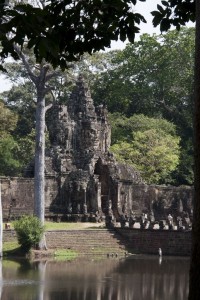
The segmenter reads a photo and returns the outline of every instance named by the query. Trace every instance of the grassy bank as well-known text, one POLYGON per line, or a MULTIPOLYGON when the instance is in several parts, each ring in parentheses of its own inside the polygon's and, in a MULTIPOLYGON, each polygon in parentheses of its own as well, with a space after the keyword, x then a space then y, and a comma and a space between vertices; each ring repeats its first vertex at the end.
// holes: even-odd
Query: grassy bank
POLYGON ((3 243, 3 257, 25 257, 33 259, 37 258, 41 258, 48 257, 54 258, 57 260, 72 260, 78 257, 78 252, 68 249, 60 249, 48 251, 31 250, 30 253, 26 253, 22 252, 20 246, 17 241, 15 242, 7 242, 3 243))
MULTIPOLYGON (((80 222, 74 222, 70 223, 66 222, 45 222, 45 229, 46 231, 51 230, 76 230, 91 229, 104 228, 105 226, 105 224, 103 223, 98 223, 80 222)), ((13 223, 11 221, 10 225, 10 229, 14 229, 13 223)), ((5 223, 3 227, 4 229, 5 227, 5 223)))
MULTIPOLYGON (((75 223, 59 222, 61 223, 53 222, 45 222, 45 231, 54 230, 79 230, 104 228, 105 227, 104 223, 85 223, 81 222, 75 223)), ((79 256, 78 252, 73 251, 69 249, 58 249, 60 250, 50 251, 34 251, 30 253, 30 257, 39 256, 37 257, 44 256, 48 256, 55 257, 55 259, 60 260, 70 260, 74 259, 79 256)), ((21 257, 25 255, 21 250, 20 246, 17 241, 5 242, 3 244, 3 256, 6 257, 13 256, 17 257, 21 257)), ((11 221, 10 225, 10 229, 14 229, 13 223, 11 221)), ((5 225, 4 223, 4 227, 5 229, 5 225)))
POLYGON ((45 222, 45 230, 79 230, 103 228, 105 227, 105 224, 103 223, 98 223, 80 222, 76 222, 78 223, 72 222, 74 223, 62 222, 59 223, 55 222, 45 222))

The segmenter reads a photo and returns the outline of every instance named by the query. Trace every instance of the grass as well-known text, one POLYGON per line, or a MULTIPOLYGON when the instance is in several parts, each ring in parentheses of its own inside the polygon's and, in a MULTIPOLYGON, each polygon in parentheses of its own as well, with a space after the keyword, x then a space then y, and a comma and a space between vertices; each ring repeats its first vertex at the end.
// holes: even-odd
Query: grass
MULTIPOLYGON (((45 231, 52 230, 78 230, 89 229, 93 229, 104 228, 105 227, 103 223, 101 224, 94 223, 74 222, 45 222, 45 231)), ((12 222, 10 222, 10 228, 13 229, 14 229, 14 226, 12 222)), ((5 222, 3 227, 4 229, 5 227, 5 222)))
MULTIPOLYGON (((20 246, 17 241, 14 241, 10 242, 4 242, 3 245, 3 257, 14 256, 24 256, 24 253, 22 253, 20 246)), ((68 249, 57 249, 54 253, 56 260, 60 260, 58 261, 65 260, 72 260, 78 257, 78 252, 68 249)))
POLYGON ((80 224, 82 223, 75 223, 59 222, 60 223, 54 222, 45 222, 45 230, 66 230, 81 229, 81 225, 80 224))
POLYGON ((57 249, 55 253, 55 256, 56 260, 61 261, 67 261, 65 260, 69 261, 73 260, 78 257, 78 253, 75 251, 68 249, 57 249))
POLYGON ((16 239, 16 241, 6 242, 3 243, 3 256, 9 256, 13 255, 12 256, 21 254, 21 250, 20 246, 17 241, 16 239))
POLYGON ((95 229, 102 228, 103 226, 103 224, 89 223, 79 222, 75 223, 61 222, 60 223, 54 222, 45 222, 45 230, 76 230, 91 229, 95 229))

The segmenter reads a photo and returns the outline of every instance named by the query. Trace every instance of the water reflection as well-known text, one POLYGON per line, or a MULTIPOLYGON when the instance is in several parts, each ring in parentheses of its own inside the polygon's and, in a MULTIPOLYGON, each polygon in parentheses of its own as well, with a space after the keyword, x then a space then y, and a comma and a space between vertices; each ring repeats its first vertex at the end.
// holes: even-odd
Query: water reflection
POLYGON ((93 261, 87 258, 73 262, 59 262, 53 261, 28 263, 30 262, 3 261, 3 265, 2 269, 3 279, 0 286, 1 294, 1 300, 61 300, 65 299, 70 300, 170 300, 186 300, 188 293, 188 285, 189 259, 183 258, 162 257, 161 261, 159 257, 143 256, 134 256, 134 257, 122 260, 112 258, 103 260, 93 261))
POLYGON ((2 258, 0 258, 0 298, 1 300, 2 290, 2 284, 1 284, 3 280, 2 271, 2 258))

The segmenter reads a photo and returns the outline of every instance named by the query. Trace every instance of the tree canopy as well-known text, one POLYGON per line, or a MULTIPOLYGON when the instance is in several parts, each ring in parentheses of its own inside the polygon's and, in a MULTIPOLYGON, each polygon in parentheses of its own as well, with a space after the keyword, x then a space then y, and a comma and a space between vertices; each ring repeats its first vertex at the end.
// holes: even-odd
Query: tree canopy
POLYGON ((18 59, 13 44, 17 43, 22 49, 27 42, 28 48, 33 48, 38 62, 40 62, 44 59, 55 67, 59 66, 63 69, 67 67, 67 62, 76 60, 85 52, 92 53, 110 47, 111 40, 117 40, 126 41, 124 40, 134 41, 135 34, 140 31, 138 25, 142 22, 146 22, 144 18, 141 14, 132 12, 131 6, 136 4, 137 0, 116 0, 110 1, 92 0, 88 1, 80 0, 53 0, 51 1, 41 1, 41 7, 34 7, 34 5, 21 3, 15 5, 11 8, 4 3, 1 13, 0 30, 0 41, 2 45, 1 57, 4 58, 10 54, 16 59, 18 59))
MULTIPOLYGON (((91 61, 94 71, 92 80, 89 72, 88 76, 91 81, 92 92, 92 96, 96 104, 101 104, 103 99, 110 113, 123 113, 127 118, 135 114, 143 114, 154 119, 160 117, 174 123, 177 129, 177 133, 181 139, 180 145, 181 149, 180 163, 177 167, 174 173, 174 178, 177 184, 193 184, 193 112, 194 90, 194 71, 195 33, 194 28, 183 28, 179 31, 173 30, 161 35, 155 35, 151 36, 146 34, 142 35, 140 39, 133 44, 127 44, 124 50, 113 51, 106 53, 98 54, 98 59, 91 61)), ((114 143, 115 128, 112 132, 112 138, 114 143)), ((117 129, 120 131, 122 127, 117 129)), ((88 61, 88 56, 85 60, 88 61)))
POLYGON ((134 115, 129 118, 118 116, 118 118, 112 118, 113 145, 111 147, 111 151, 116 154, 117 159, 131 165, 136 169, 140 171, 143 179, 148 183, 161 184, 172 183, 172 179, 170 177, 171 173, 175 170, 179 162, 180 151, 179 144, 180 139, 176 134, 176 129, 173 124, 163 119, 158 119, 146 117, 143 115, 134 115))
MULTIPOLYGON (((176 125, 177 134, 180 138, 180 152, 179 163, 171 176, 171 183, 178 185, 183 184, 193 184, 193 152, 192 137, 193 133, 192 124, 193 96, 194 42, 194 28, 183 28, 178 32, 174 30, 162 35, 142 35, 140 39, 133 44, 129 44, 122 50, 96 53, 92 55, 85 54, 78 63, 72 64, 70 69, 60 72, 48 82, 49 93, 45 97, 47 105, 53 101, 66 104, 77 73, 82 72, 89 82, 95 104, 102 104, 102 100, 107 105, 112 123, 112 144, 127 141, 128 134, 137 129, 133 124, 132 115, 143 114, 152 119, 163 118, 176 125), (125 117, 129 118, 129 122, 124 121, 125 117), (120 111, 124 116, 116 115, 120 111)), ((5 64, 7 71, 6 75, 14 84, 10 91, 2 93, 2 98, 9 108, 18 113, 18 120, 17 125, 13 133, 18 143, 21 163, 25 168, 33 153, 33 140, 34 134, 31 129, 35 127, 36 92, 33 84, 30 80, 22 63, 14 62, 5 64)), ((38 67, 31 51, 26 49, 25 53, 31 69, 36 71, 34 66, 38 67)), ((152 129, 151 122, 146 121, 145 130, 152 129)), ((160 128, 167 127, 167 122, 165 125, 159 124, 160 128)))
POLYGON ((14 113, 7 108, 6 108, 4 104, 0 101, 0 164, 1 168, 0 171, 0 175, 5 175, 7 176, 11 174, 14 176, 14 175, 18 174, 19 166, 20 168, 20 163, 18 159, 17 160, 18 145, 12 135, 12 131, 15 129, 18 117, 17 114, 14 113))
MULTIPOLYGON (((41 6, 37 7, 32 4, 28 4, 23 1, 15 2, 18 3, 10 8, 7 1, 1 0, 0 21, 0 41, 2 46, 1 56, 3 60, 10 53, 15 59, 19 59, 12 44, 16 43, 23 49, 25 43, 28 43, 28 48, 33 48, 36 57, 39 62, 43 59, 49 62, 55 67, 59 66, 63 69, 67 67, 67 61, 73 61, 80 57, 84 52, 93 53, 106 47, 110 47, 111 40, 119 40, 124 41, 127 39, 133 43, 135 34, 139 32, 139 26, 141 22, 146 22, 142 15, 133 11, 132 7, 139 1, 145 2, 147 0, 114 0, 110 1, 92 0, 88 1, 80 0, 65 0, 40 1, 41 6)), ((178 29, 187 22, 195 20, 195 0, 169 0, 167 1, 162 1, 162 5, 157 6, 158 10, 151 13, 154 17, 153 22, 154 26, 160 25, 161 31, 166 31, 173 25, 178 29)))
POLYGON ((181 26, 186 24, 186 23, 190 21, 195 22, 195 0, 170 0, 166 1, 162 1, 162 5, 157 5, 158 11, 151 12, 154 17, 153 22, 154 26, 160 26, 161 32, 169 30, 172 26, 174 26, 179 30, 181 26))

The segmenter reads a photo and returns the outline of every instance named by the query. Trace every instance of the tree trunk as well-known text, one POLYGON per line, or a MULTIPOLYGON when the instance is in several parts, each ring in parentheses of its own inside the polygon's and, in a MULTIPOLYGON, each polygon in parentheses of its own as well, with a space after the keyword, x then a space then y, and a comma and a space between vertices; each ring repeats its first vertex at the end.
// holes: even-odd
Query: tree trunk
MULTIPOLYGON (((41 63, 38 67, 34 66, 32 69, 26 57, 17 45, 13 45, 15 50, 22 62, 31 80, 34 84, 36 88, 37 94, 36 119, 36 128, 35 151, 34 178, 34 213, 40 220, 43 226, 44 225, 45 213, 45 176, 44 172, 45 168, 45 110, 45 94, 51 90, 47 89, 46 86, 47 81, 54 77, 57 74, 54 72, 47 75, 49 68, 48 64, 41 63), (38 69, 40 74, 35 75, 33 71, 36 67, 38 73, 38 69)), ((46 249, 45 234, 39 244, 39 249, 46 249)))
POLYGON ((195 92, 194 115, 194 147, 195 155, 194 159, 195 163, 195 168, 194 172, 195 176, 194 189, 194 208, 193 217, 192 240, 192 249, 190 267, 189 299, 190 300, 200 300, 200 1, 196 0, 196 30, 195 53, 195 92))
POLYGON ((2 208, 1 193, 1 179, 0 181, 0 259, 1 259, 3 251, 2 252, 3 237, 3 223, 2 208))
MULTIPOLYGON (((45 156, 45 98, 42 91, 37 88, 37 94, 36 121, 36 137, 35 154, 34 183, 34 213, 40 220, 42 224, 43 225, 44 225, 45 205, 45 178, 44 174, 45 156)), ((45 249, 46 247, 45 238, 44 235, 39 245, 40 250, 41 249, 45 249)))

